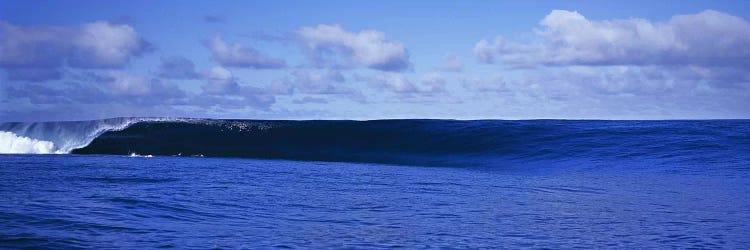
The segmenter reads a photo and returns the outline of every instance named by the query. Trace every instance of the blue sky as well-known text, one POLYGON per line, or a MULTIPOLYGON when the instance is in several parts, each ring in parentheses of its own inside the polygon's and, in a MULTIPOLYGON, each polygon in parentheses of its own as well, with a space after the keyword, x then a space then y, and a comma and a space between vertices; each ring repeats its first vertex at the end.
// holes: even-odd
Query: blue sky
POLYGON ((434 1, 127 1, 0 1, 0 120, 9 121, 94 119, 124 116, 153 116, 270 119, 372 119, 395 118, 500 119, 659 119, 750 118, 750 10, 744 1, 434 1))

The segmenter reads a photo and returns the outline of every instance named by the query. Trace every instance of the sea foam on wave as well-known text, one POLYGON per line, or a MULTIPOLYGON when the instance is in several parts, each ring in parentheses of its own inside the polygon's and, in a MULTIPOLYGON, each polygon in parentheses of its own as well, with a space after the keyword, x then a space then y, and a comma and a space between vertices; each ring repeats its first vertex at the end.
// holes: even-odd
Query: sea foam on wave
POLYGON ((0 123, 0 154, 66 154, 75 149, 85 147, 98 136, 108 131, 117 131, 122 130, 136 123, 142 122, 176 121, 180 119, 168 118, 113 118, 109 119, 84 121, 60 122, 34 122, 24 123, 16 122, 0 123))
POLYGON ((58 153, 54 151, 55 146, 53 142, 33 139, 28 137, 19 136, 12 132, 0 131, 0 154, 45 154, 58 153))

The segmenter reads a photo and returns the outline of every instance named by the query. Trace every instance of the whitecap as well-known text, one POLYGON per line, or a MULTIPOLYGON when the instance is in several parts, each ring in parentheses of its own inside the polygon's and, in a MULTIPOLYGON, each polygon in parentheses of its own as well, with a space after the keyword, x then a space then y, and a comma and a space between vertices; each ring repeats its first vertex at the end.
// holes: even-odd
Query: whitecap
POLYGON ((55 153, 55 146, 53 142, 42 140, 33 139, 28 137, 19 136, 14 133, 5 131, 0 131, 0 154, 50 154, 55 153))

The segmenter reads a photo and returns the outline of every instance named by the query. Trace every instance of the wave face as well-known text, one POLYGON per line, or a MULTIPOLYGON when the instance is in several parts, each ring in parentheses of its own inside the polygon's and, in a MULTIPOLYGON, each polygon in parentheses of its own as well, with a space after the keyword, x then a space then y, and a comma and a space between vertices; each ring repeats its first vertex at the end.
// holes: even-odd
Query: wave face
POLYGON ((86 146, 98 136, 108 131, 121 130, 135 123, 149 121, 153 122, 160 121, 173 120, 162 118, 113 118, 99 120, 85 121, 41 122, 22 123, 18 122, 0 123, 0 153, 5 154, 61 154, 70 153, 72 150, 86 146))
POLYGON ((750 160, 750 120, 659 121, 595 121, 539 120, 513 121, 491 120, 460 121, 448 120, 385 120, 363 121, 273 121, 251 120, 182 120, 178 121, 139 121, 121 130, 111 130, 100 135, 87 146, 70 151, 79 154, 103 154, 180 155, 184 156, 199 155, 210 157, 237 157, 300 160, 378 163, 435 166, 497 165, 515 162, 571 162, 606 163, 614 161, 628 161, 649 164, 689 164, 722 163, 746 165, 750 160))

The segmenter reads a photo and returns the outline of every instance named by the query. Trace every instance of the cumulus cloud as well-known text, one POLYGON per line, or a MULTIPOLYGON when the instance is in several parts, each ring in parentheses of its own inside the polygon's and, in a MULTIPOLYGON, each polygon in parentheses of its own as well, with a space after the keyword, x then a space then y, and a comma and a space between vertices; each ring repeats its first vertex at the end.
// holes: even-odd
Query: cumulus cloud
POLYGON ((555 104, 544 109, 580 110, 580 114, 567 114, 572 117, 647 117, 694 117, 698 114, 745 114, 750 94, 750 73, 746 69, 750 61, 750 23, 739 17, 711 10, 689 15, 677 15, 664 22, 654 22, 642 19, 591 20, 576 12, 557 10, 550 12, 540 23, 534 38, 529 42, 516 42, 500 36, 492 41, 482 40, 473 48, 477 57, 482 62, 500 64, 516 70, 506 71, 503 76, 466 79, 462 84, 465 88, 478 94, 492 94, 514 105, 526 103, 555 104))
POLYGON ((401 71, 409 68, 409 53, 403 44, 399 42, 386 40, 384 33, 376 30, 366 30, 355 33, 346 31, 339 25, 321 25, 311 27, 302 27, 298 29, 296 33, 300 40, 303 47, 307 52, 311 60, 318 66, 341 66, 345 67, 362 66, 383 71, 401 71))
POLYGON ((158 98, 165 100, 184 97, 185 93, 175 85, 158 79, 151 79, 143 76, 133 75, 119 71, 113 71, 108 74, 110 80, 104 83, 105 88, 103 90, 111 95, 115 96, 131 98, 158 98))
POLYGON ((194 63, 188 59, 183 57, 175 56, 173 57, 162 57, 161 62, 157 74, 160 77, 170 79, 196 79, 200 77, 200 74, 196 72, 194 63))
POLYGON ((234 77, 230 71, 224 68, 220 67, 214 67, 210 69, 206 75, 206 83, 202 87, 203 92, 210 95, 226 95, 239 94, 239 86, 235 80, 234 77))
POLYGON ((281 68, 286 67, 286 62, 282 59, 272 58, 264 55, 254 48, 235 43, 229 43, 223 40, 222 36, 217 36, 207 41, 205 45, 208 47, 212 54, 213 59, 225 67, 234 67, 247 68, 266 69, 281 68))
POLYGON ((750 23, 741 18, 717 11, 709 10, 689 15, 677 15, 665 22, 653 22, 641 19, 590 20, 577 12, 561 10, 554 10, 541 21, 535 42, 527 43, 516 43, 499 36, 492 41, 482 40, 475 45, 474 52, 479 60, 486 63, 496 63, 514 67, 585 65, 651 65, 746 66, 750 63, 750 23))
POLYGON ((0 67, 6 69, 14 80, 23 80, 38 81, 56 79, 60 77, 57 69, 66 65, 73 68, 119 68, 124 66, 133 58, 148 50, 149 44, 143 40, 135 30, 128 25, 100 21, 77 26, 20 26, 5 22, 0 22, 0 67), (25 74, 32 70, 44 73, 45 77, 40 77, 33 74, 25 74))
POLYGON ((78 34, 73 40, 73 53, 68 63, 74 67, 89 68, 114 68, 124 66, 132 57, 141 53, 147 48, 147 44, 139 36, 131 26, 121 24, 117 25, 99 21, 82 25, 78 34))

